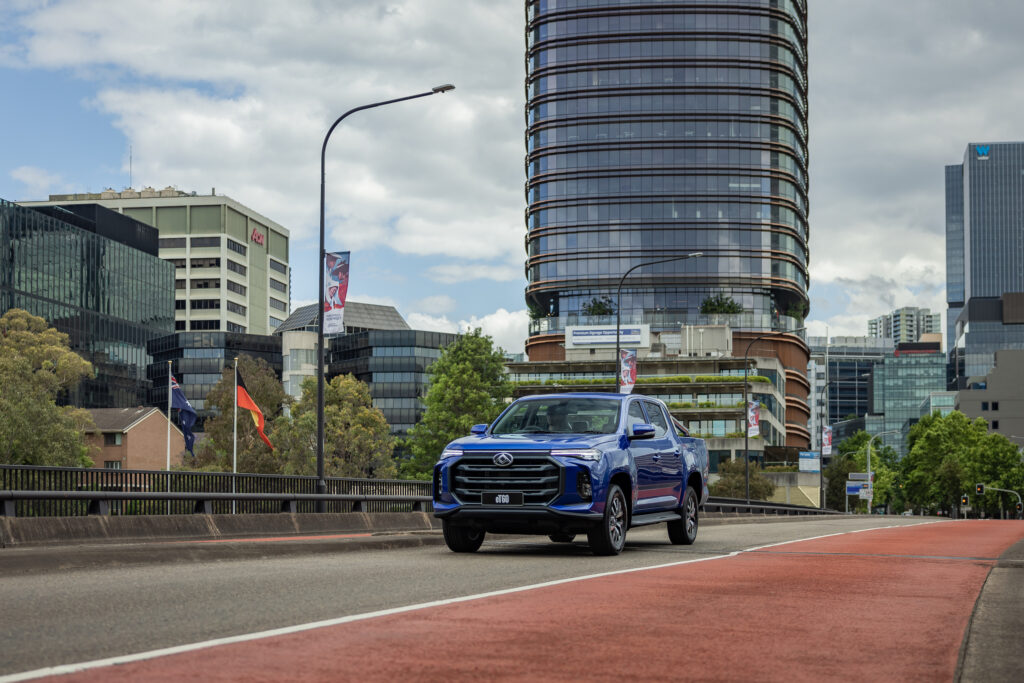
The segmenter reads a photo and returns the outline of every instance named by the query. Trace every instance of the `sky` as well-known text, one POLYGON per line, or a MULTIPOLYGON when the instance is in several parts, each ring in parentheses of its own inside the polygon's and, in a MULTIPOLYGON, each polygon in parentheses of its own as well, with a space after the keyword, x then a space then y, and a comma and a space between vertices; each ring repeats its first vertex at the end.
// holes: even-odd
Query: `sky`
MULTIPOLYGON (((454 91, 354 113, 335 130, 326 149, 327 249, 352 252, 349 300, 394 305, 415 329, 454 331, 480 327, 508 352, 521 353, 527 332, 524 265, 524 3, 516 0, 183 0, 143 3, 126 0, 0 0, 0 199, 45 200, 49 194, 149 187, 228 195, 291 230, 292 308, 316 301, 320 154, 327 128, 353 107, 428 91, 435 85, 453 83, 454 91)), ((868 320, 907 304, 945 313, 944 165, 960 163, 968 142, 1022 141, 1024 101, 1024 3, 992 0, 809 0, 810 118, 810 335, 865 335, 868 320)))

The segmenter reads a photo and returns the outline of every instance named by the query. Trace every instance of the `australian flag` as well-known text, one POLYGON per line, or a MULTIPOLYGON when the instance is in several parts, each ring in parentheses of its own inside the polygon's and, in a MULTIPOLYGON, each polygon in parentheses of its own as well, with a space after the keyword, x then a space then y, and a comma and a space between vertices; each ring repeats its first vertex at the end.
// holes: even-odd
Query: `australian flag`
POLYGON ((178 415, 183 434, 186 449, 195 457, 193 448, 195 439, 192 429, 197 419, 197 413, 187 399, 183 391, 173 376, 170 377, 171 395, 171 406, 179 410, 178 415))

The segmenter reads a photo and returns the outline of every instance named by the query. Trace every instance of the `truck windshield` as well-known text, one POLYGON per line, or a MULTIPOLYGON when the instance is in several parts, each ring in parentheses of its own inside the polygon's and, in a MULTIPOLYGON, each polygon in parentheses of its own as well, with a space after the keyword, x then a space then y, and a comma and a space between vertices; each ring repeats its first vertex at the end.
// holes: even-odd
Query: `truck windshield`
POLYGON ((613 399, 589 398, 553 398, 522 400, 514 404, 510 408, 495 424, 491 434, 561 433, 596 434, 612 434, 618 429, 620 401, 613 399))

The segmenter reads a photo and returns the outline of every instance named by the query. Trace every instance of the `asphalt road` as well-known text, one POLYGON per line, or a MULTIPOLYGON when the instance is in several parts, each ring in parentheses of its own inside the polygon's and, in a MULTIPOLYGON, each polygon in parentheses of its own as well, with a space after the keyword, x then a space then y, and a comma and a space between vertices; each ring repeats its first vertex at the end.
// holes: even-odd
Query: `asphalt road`
MULTIPOLYGON (((554 544, 543 538, 491 536, 478 554, 456 555, 441 545, 376 550, 369 544, 357 552, 332 552, 322 544, 262 558, 240 558, 235 545, 177 544, 188 561, 167 561, 167 546, 153 550, 156 565, 140 561, 138 547, 87 552, 88 561, 74 562, 75 549, 65 549, 62 562, 26 562, 24 555, 5 565, 5 558, 15 556, 0 550, 0 675, 112 657, 320 621, 595 574, 718 556, 760 546, 884 526, 921 524, 922 518, 845 517, 760 524, 704 525, 694 547, 670 546, 663 526, 631 530, 624 554, 609 558, 594 557, 584 543, 554 544), (132 562, 121 563, 118 553, 132 556, 132 562)), ((359 651, 347 651, 344 657, 360 657, 359 651)), ((297 676, 301 675, 302 662, 295 662, 297 676)))

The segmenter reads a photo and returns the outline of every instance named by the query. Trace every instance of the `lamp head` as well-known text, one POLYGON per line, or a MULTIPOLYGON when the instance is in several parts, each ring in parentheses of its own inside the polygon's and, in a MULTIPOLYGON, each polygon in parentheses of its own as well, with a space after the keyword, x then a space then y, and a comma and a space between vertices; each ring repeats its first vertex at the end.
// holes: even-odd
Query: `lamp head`
POLYGON ((455 86, 451 84, 442 84, 444 85, 439 85, 432 88, 432 93, 443 93, 455 89, 455 86))

